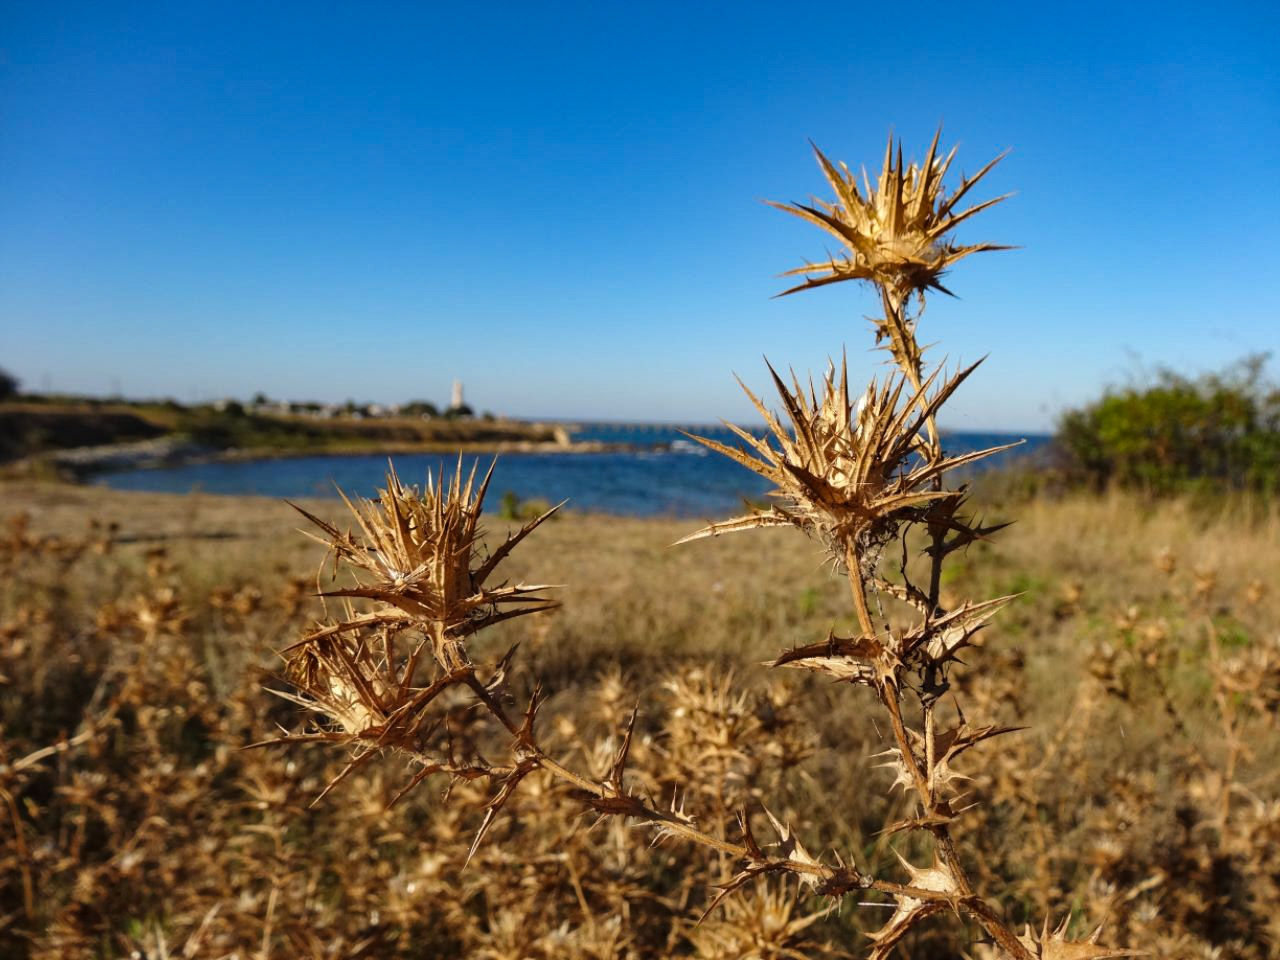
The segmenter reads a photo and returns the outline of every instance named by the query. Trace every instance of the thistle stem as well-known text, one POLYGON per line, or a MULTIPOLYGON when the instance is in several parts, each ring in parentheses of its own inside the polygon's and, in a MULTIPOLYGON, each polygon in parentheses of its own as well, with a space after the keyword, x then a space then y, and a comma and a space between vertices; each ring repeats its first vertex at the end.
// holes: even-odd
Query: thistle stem
POLYGON ((895 742, 920 800, 923 813, 928 817, 933 811, 933 797, 927 779, 921 769, 914 751, 911 747, 902 716, 896 688, 890 684, 881 682, 876 689, 882 704, 889 715, 895 742))
POLYGON ((845 560, 851 593, 860 627, 865 637, 873 637, 877 632, 871 617, 866 598, 865 586, 861 571, 861 558, 855 546, 850 542, 845 548, 845 560))
MULTIPOLYGON (((923 382, 921 364, 921 353, 913 332, 907 322, 905 312, 910 294, 900 294, 881 286, 882 305, 885 312, 885 327, 889 334, 892 356, 915 390, 922 410, 927 410, 927 399, 922 391, 923 382)), ((939 436, 934 415, 926 414, 926 428, 929 438, 931 456, 939 456, 941 451, 939 436)))
MULTIPOLYGON (((934 838, 937 855, 956 885, 956 894, 962 899, 962 909, 975 919, 1009 956, 1017 960, 1034 960, 1033 956, 985 900, 974 894, 966 872, 961 863, 947 824, 930 824, 929 831, 934 838)), ((881 701, 889 714, 896 743, 927 815, 933 812, 931 791, 909 744, 896 692, 884 684, 877 688, 881 701)))
POLYGON ((986 902, 978 898, 970 898, 965 904, 965 911, 975 919, 1007 955, 1015 960, 1038 960, 1031 952, 986 902))

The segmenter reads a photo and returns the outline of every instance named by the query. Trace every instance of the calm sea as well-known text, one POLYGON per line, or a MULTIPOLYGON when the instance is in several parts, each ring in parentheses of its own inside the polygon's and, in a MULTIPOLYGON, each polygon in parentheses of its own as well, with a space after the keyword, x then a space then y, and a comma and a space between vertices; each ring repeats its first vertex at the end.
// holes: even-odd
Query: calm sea
MULTIPOLYGON (((678 426, 642 424, 606 424, 581 427, 573 437, 631 445, 626 452, 588 453, 504 453, 499 456, 488 498, 493 507, 508 490, 522 499, 569 500, 568 509, 616 514, 712 517, 739 508, 744 498, 760 500, 769 488, 765 481, 724 457, 688 441, 678 426)), ((199 491, 222 494, 251 494, 285 498, 335 495, 335 485, 352 494, 371 495, 384 479, 386 456, 326 456, 195 463, 175 467, 143 469, 99 475, 94 482, 114 489, 165 492, 199 491)), ((956 453, 1026 439, 1019 449, 992 457, 986 463, 996 467, 1043 450, 1048 438, 1041 435, 954 433, 943 435, 947 450, 956 453)), ((422 482, 428 470, 452 469, 457 460, 437 454, 395 455, 396 470, 404 482, 422 482)), ((737 441, 721 425, 683 428, 731 444, 737 441)), ((492 457, 481 456, 482 472, 492 457)))

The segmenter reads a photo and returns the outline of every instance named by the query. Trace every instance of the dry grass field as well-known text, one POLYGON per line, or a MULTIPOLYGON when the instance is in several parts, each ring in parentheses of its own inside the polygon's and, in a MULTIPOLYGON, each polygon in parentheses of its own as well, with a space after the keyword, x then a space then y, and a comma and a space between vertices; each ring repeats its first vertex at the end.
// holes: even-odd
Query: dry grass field
MULTIPOLYGON (((787 876, 761 875, 698 922, 716 889, 740 868, 728 855, 670 837, 650 849, 653 830, 597 811, 546 771, 533 770, 466 863, 489 794, 483 781, 427 782, 390 807, 408 779, 403 758, 376 755, 315 802, 351 754, 307 743, 245 750, 246 745, 309 728, 300 708, 268 690, 286 690, 278 654, 322 617, 316 579, 325 549, 296 532, 303 520, 282 503, 258 499, 126 494, 74 486, 9 483, 0 489, 0 955, 7 957, 375 957, 584 958, 669 956, 795 958, 859 955, 894 911, 875 890, 829 900, 787 876)), ((984 505, 988 520, 1018 518, 1001 536, 955 555, 942 584, 944 607, 950 596, 1022 594, 975 641, 971 668, 957 667, 951 685, 980 721, 1026 727, 955 761, 973 807, 953 825, 964 866, 1013 927, 1066 919, 1073 939, 1105 920, 1107 940, 1164 957, 1266 958, 1280 953, 1280 735, 1280 516, 1273 506, 1239 503, 1213 508, 1122 494, 984 505)), ((607 775, 632 707, 639 705, 627 776, 636 793, 684 811, 706 835, 737 840, 739 810, 761 821, 765 806, 818 859, 909 880, 897 857, 921 863, 917 836, 882 831, 909 808, 881 754, 893 746, 890 730, 868 720, 872 691, 762 664, 791 648, 853 629, 847 587, 811 541, 777 531, 670 546, 699 524, 567 514, 544 523, 505 563, 508 581, 560 584, 561 608, 498 624, 473 643, 472 655, 491 663, 520 641, 511 695, 523 705, 536 678, 550 698, 538 719, 542 743, 573 767, 607 775)), ((976 924, 942 916, 912 927, 895 955, 925 958, 997 956, 976 924)), ((495 736, 462 698, 449 702, 440 736, 481 751, 495 736)), ((346 527, 337 500, 304 505, 346 527)), ((510 525, 494 517, 485 524, 498 540, 510 525)))

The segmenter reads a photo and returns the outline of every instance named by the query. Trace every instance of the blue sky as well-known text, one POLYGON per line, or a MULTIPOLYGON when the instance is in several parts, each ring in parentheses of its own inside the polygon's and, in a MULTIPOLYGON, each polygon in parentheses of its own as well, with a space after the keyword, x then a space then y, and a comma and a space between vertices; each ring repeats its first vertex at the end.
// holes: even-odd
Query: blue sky
POLYGON ((458 376, 475 406, 518 415, 683 420, 751 417, 731 373, 764 390, 763 356, 806 372, 847 346, 855 379, 870 377, 881 355, 866 352, 871 295, 848 284, 778 300, 779 272, 825 253, 821 233, 760 203, 825 193, 806 141, 853 165, 876 166, 891 127, 918 156, 939 122, 967 172, 1010 146, 981 196, 1015 190, 1014 198, 962 228, 960 238, 1022 245, 961 262, 948 283, 961 299, 932 297, 922 333, 940 359, 991 357, 951 404, 946 424, 959 429, 1046 429, 1059 411, 1146 367, 1211 370, 1251 351, 1280 349, 1280 16, 1275 3, 1200 4, 1174 16, 1171 4, 818 6, 751 4, 60 4, 0 4, 0 364, 33 388, 201 399, 258 392, 296 399, 443 400, 458 376))

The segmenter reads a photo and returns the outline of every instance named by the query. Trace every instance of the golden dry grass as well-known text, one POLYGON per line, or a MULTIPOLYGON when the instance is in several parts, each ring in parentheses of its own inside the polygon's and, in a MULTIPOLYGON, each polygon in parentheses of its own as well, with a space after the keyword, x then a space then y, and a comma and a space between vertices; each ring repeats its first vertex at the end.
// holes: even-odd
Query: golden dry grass
MULTIPOLYGON (((238 749, 298 719, 261 687, 262 671, 313 617, 316 552, 285 505, 265 500, 125 494, 74 487, 4 486, 7 513, 31 515, 22 541, 7 536, 0 620, 5 803, 0 953, 19 957, 164 955, 223 956, 783 956, 852 953, 885 917, 854 909, 812 920, 825 901, 773 883, 694 926, 721 868, 682 844, 647 851, 633 827, 591 823, 550 782, 535 774, 466 870, 461 868, 482 815, 464 784, 448 804, 430 789, 384 809, 403 784, 403 764, 391 759, 360 770, 313 809, 311 802, 346 759, 309 750, 283 755, 238 749), (108 553, 95 551, 89 521, 120 524, 108 553)), ((1277 835, 1276 639, 1280 520, 1274 511, 1204 513, 1184 504, 1119 495, 1017 504, 1018 522, 993 543, 973 546, 944 590, 1025 593, 985 635, 984 664, 959 680, 991 720, 1028 726, 1001 751, 957 768, 976 779, 979 823, 961 838, 969 865, 1019 922, 1066 902, 1108 921, 1108 936, 1153 942, 1156 956, 1273 956, 1277 835), (1215 691, 1214 662, 1224 665, 1236 730, 1229 736, 1215 691)), ((892 840, 876 834, 896 803, 883 795, 894 774, 875 766, 888 732, 866 726, 867 697, 754 664, 851 619, 816 546, 782 532, 671 549, 690 524, 570 515, 547 525, 510 557, 512 579, 532 573, 565 585, 563 609, 503 626, 479 656, 498 656, 516 638, 551 695, 546 733, 569 760, 605 770, 622 717, 641 700, 632 771, 664 801, 676 787, 703 828, 734 836, 736 804, 765 799, 815 854, 854 850, 868 869, 890 869, 892 840)), ((914 932, 904 948, 917 957, 954 956, 966 934, 939 920, 914 932)), ((314 501, 308 508, 337 519, 340 504, 314 501)))

